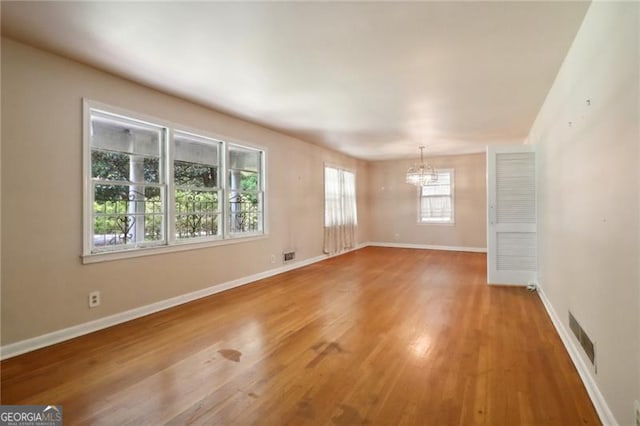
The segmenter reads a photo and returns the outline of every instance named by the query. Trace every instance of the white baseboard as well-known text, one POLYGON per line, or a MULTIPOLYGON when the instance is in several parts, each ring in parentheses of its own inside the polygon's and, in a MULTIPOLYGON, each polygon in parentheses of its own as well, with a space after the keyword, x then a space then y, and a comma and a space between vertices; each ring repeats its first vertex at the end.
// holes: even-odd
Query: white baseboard
POLYGON ((6 359, 58 343, 103 329, 138 318, 227 290, 244 285, 266 278, 315 263, 332 257, 337 256, 365 247, 370 244, 364 243, 354 249, 345 251, 332 256, 322 255, 285 265, 259 273, 223 283, 151 304, 67 328, 6 345, 0 347, 0 360, 6 359))
POLYGON ((413 248, 445 250, 468 251, 487 251, 484 249, 457 247, 413 245, 409 244, 381 243, 362 243, 352 250, 348 250, 332 256, 322 255, 285 265, 259 273, 222 283, 203 289, 119 313, 95 320, 6 345, 0 347, 0 361, 87 334, 122 323, 208 296, 295 269, 303 267, 332 257, 340 255, 369 246, 375 246, 413 248))
POLYGON ((561 321, 541 287, 538 287, 538 294, 545 308, 563 343, 568 352, 573 363, 576 368, 583 383, 601 421, 606 426, 619 426, 605 399, 599 389, 590 369, 581 355, 580 350, 571 337, 569 332, 561 321))
MULTIPOLYGON (((321 261, 334 256, 321 255, 312 258, 306 259, 255 274, 219 284, 203 289, 140 307, 85 323, 13 343, 0 347, 0 359, 3 360, 61 342, 138 318, 208 296, 266 278, 321 261)), ((337 256, 368 246, 366 243, 360 245, 355 249, 339 253, 337 256)))
POLYGON ((435 245, 413 244, 404 243, 382 242, 370 242, 366 244, 369 246, 385 247, 398 248, 422 249, 437 250, 453 251, 472 252, 477 252, 486 253, 487 249, 480 247, 471 247, 449 246, 435 245))

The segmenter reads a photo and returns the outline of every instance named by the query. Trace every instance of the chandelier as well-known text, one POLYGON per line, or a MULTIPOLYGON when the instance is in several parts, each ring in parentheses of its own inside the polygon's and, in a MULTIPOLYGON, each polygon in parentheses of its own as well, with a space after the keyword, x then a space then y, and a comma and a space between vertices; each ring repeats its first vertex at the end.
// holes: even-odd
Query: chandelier
POLYGON ((420 146, 420 164, 415 164, 408 169, 406 173, 406 183, 411 184, 417 186, 424 186, 432 182, 437 181, 437 174, 434 168, 430 164, 425 165, 423 155, 424 146, 420 146))

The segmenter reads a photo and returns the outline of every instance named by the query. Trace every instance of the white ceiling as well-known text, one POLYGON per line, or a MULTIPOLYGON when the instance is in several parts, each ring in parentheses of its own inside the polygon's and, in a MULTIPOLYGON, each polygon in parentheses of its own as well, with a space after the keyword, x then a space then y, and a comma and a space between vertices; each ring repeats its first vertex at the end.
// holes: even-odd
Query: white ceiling
POLYGON ((427 144, 429 155, 480 152, 486 144, 523 142, 575 35, 589 4, 584 2, 547 2, 297 3, 45 2, 1 2, 3 35, 65 55, 132 80, 336 150, 360 158, 373 160, 417 156, 419 144, 427 144))

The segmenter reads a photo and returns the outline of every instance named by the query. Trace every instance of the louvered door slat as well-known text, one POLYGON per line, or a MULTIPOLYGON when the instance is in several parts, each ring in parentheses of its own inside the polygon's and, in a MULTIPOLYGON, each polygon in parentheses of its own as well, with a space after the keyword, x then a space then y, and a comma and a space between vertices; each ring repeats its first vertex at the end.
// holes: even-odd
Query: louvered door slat
POLYGON ((535 192, 535 170, 534 153, 530 152, 522 153, 496 153, 496 223, 535 223, 536 219, 535 192))
POLYGON ((518 146, 504 147, 491 147, 487 150, 488 172, 488 258, 488 283, 524 285, 536 280, 537 259, 536 210, 535 154, 530 146, 518 146))

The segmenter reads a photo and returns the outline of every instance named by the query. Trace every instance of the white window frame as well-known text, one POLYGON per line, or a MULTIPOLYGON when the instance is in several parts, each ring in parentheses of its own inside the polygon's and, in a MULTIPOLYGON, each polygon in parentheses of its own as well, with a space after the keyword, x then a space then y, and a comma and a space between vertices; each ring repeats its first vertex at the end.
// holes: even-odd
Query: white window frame
POLYGON ((268 238, 267 148, 204 131, 194 129, 150 116, 84 98, 83 103, 83 250, 81 258, 84 264, 188 250, 214 246, 239 243, 268 238), (161 167, 164 171, 166 193, 165 202, 165 242, 142 244, 132 247, 95 251, 93 244, 93 200, 94 194, 92 182, 91 159, 91 118, 92 110, 167 129, 162 142, 161 167), (221 212, 220 219, 221 235, 180 239, 176 238, 176 225, 174 167, 174 133, 192 136, 219 144, 219 186, 221 195, 219 202, 221 212), (227 163, 229 146, 235 146, 245 149, 258 151, 261 155, 260 190, 262 194, 261 223, 258 231, 230 234, 228 223, 228 178, 227 163))
POLYGON ((441 173, 445 172, 450 174, 450 186, 451 208, 451 216, 449 220, 435 220, 423 219, 422 210, 422 187, 418 186, 417 189, 417 223, 420 225, 444 225, 451 226, 455 225, 455 204, 456 199, 455 194, 455 173, 453 168, 439 168, 435 169, 436 173, 441 173))
POLYGON ((224 223, 224 235, 229 239, 246 238, 252 236, 258 236, 265 233, 264 229, 266 224, 264 218, 266 209, 265 172, 265 151, 245 144, 231 143, 226 144, 224 152, 225 163, 223 180, 225 178, 224 186, 225 190, 224 192, 225 200, 223 204, 224 212, 223 211, 224 223), (231 216, 228 196, 231 192, 231 188, 228 188, 229 168, 226 166, 230 164, 229 155, 230 157, 230 147, 235 147, 243 149, 261 152, 259 180, 260 186, 257 192, 261 200, 262 218, 262 222, 258 227, 258 231, 238 233, 231 231, 231 216))
POLYGON ((220 240, 224 239, 224 199, 226 192, 226 188, 223 181, 224 177, 221 175, 224 169, 225 162, 224 149, 224 141, 217 138, 208 137, 197 133, 185 131, 181 129, 171 129, 171 134, 169 141, 171 156, 171 165, 168 169, 167 175, 167 182, 170 182, 173 189, 168 196, 169 207, 167 215, 174 220, 168 220, 168 228, 169 238, 176 244, 191 244, 201 242, 220 240), (178 185, 175 182, 174 170, 175 154, 175 138, 176 134, 183 135, 201 143, 208 143, 217 145, 218 154, 218 187, 213 191, 209 188, 205 189, 209 192, 218 192, 218 201, 220 213, 218 226, 221 231, 219 235, 179 239, 176 235, 176 219, 177 217, 175 201, 176 190, 178 185))

